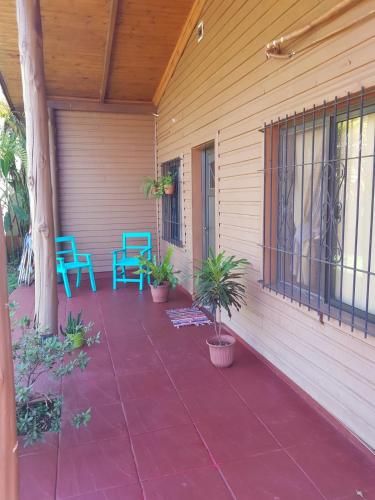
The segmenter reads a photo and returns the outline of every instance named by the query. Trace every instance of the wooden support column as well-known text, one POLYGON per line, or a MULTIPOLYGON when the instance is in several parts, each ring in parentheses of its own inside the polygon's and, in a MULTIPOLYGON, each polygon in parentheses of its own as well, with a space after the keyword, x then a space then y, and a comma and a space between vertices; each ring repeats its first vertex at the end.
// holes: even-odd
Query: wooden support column
POLYGON ((5 234, 4 234, 2 214, 0 206, 0 500, 18 500, 19 496, 18 489, 18 465, 17 442, 15 401, 12 351, 7 286, 6 253, 5 234))
POLYGON ((35 322, 43 328, 48 328, 51 333, 57 333, 57 298, 55 252, 53 210, 48 127, 48 117, 45 88, 42 33, 40 6, 39 0, 17 0, 17 13, 18 33, 26 127, 26 139, 28 162, 28 183, 29 187, 35 269, 35 322))
POLYGON ((48 107, 48 116, 49 120, 48 123, 49 137, 50 159, 51 176, 52 194, 53 213, 54 227, 55 236, 60 235, 59 213, 58 206, 58 182, 57 161, 56 138, 55 111, 50 107, 48 107))

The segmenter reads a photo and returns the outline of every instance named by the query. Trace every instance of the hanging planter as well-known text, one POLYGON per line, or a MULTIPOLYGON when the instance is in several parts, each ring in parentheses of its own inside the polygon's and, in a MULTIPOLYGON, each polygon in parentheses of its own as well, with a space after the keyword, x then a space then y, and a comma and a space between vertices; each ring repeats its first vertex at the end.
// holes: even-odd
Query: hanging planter
POLYGON ((165 195, 173 195, 175 191, 175 185, 174 176, 170 173, 172 172, 168 172, 168 174, 162 177, 161 182, 163 186, 165 195))

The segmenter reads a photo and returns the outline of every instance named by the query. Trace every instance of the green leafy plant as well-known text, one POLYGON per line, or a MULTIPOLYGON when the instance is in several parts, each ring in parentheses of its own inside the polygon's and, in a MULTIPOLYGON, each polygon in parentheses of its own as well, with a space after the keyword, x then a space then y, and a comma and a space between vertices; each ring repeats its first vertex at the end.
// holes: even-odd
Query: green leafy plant
POLYGON ((146 198, 151 198, 149 197, 153 196, 158 199, 162 197, 164 192, 163 187, 163 185, 157 180, 153 178, 149 177, 148 177, 144 179, 143 184, 143 191, 146 198))
POLYGON ((4 226, 5 230, 11 237, 11 243, 13 247, 13 254, 18 248, 17 237, 23 238, 29 229, 30 219, 29 199, 27 183, 27 167, 26 140, 24 120, 22 115, 12 112, 6 104, 0 102, 0 202, 2 206, 4 215, 4 226))
POLYGON ((164 195, 164 188, 173 185, 174 181, 174 176, 170 171, 165 175, 160 177, 160 179, 155 179, 151 177, 146 177, 143 182, 143 191, 146 198, 150 198, 152 196, 159 199, 164 195))
POLYGON ((73 348, 81 348, 84 344, 88 345, 92 345, 94 343, 99 343, 100 339, 100 331, 95 336, 89 337, 87 336, 91 331, 93 327, 93 323, 91 322, 86 325, 82 319, 82 311, 80 311, 76 317, 70 311, 67 319, 67 323, 64 329, 60 326, 60 333, 69 339, 71 343, 73 348))
POLYGON ((222 327, 222 309, 225 309, 230 319, 232 315, 231 308, 234 307, 238 312, 245 303, 245 288, 241 281, 244 275, 243 268, 250 263, 245 259, 237 259, 233 256, 227 256, 224 251, 215 256, 211 250, 209 256, 206 260, 202 261, 201 266, 195 273, 195 289, 194 304, 198 307, 206 307, 212 311, 216 338, 219 345, 222 345, 221 337, 222 327))
POLYGON ((169 171, 166 175, 161 178, 161 182, 163 186, 163 187, 172 185, 174 182, 174 177, 172 173, 170 172, 169 171))
POLYGON ((136 274, 140 274, 142 273, 152 278, 152 286, 156 288, 157 287, 165 283, 169 283, 172 288, 175 288, 178 283, 178 279, 176 275, 179 271, 175 271, 172 263, 171 265, 171 259, 173 251, 173 247, 168 247, 164 259, 159 263, 157 263, 156 257, 150 260, 143 256, 140 259, 140 269, 134 272, 136 274))
POLYGON ((88 408, 88 409, 84 411, 73 416, 72 421, 72 425, 77 428, 81 428, 79 427, 84 426, 86 427, 90 421, 92 416, 91 413, 91 408, 88 408))
MULTIPOLYGON (((61 410, 63 402, 62 396, 45 389, 48 384, 48 379, 60 380, 78 370, 83 371, 87 367, 89 360, 88 354, 81 350, 73 356, 71 341, 68 337, 64 339, 54 335, 46 337, 46 332, 31 326, 31 319, 24 317, 21 322, 21 336, 13 345, 13 356, 15 377, 16 409, 17 426, 18 434, 23 436, 25 446, 35 443, 43 438, 43 433, 48 431, 59 432, 61 425, 61 410)), ((91 412, 87 410, 73 417, 73 426, 87 425, 90 418, 91 412)), ((95 336, 97 343, 100 337, 95 336)))

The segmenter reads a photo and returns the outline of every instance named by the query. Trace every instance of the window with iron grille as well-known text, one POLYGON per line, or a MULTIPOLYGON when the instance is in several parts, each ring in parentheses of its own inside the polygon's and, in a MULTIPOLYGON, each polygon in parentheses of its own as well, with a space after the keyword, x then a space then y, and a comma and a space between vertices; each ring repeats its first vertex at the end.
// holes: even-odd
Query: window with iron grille
POLYGON ((163 176, 169 173, 171 174, 174 180, 174 193, 171 195, 164 195, 162 198, 162 238, 167 241, 177 246, 182 246, 181 215, 181 208, 180 195, 181 191, 180 168, 180 158, 175 158, 175 159, 162 163, 161 168, 161 173, 163 176))
POLYGON ((322 321, 325 316, 335 318, 339 321, 370 334, 375 335, 375 238, 373 234, 374 214, 375 160, 375 90, 363 90, 359 93, 342 98, 265 125, 264 131, 265 137, 263 267, 263 286, 319 312, 322 321))

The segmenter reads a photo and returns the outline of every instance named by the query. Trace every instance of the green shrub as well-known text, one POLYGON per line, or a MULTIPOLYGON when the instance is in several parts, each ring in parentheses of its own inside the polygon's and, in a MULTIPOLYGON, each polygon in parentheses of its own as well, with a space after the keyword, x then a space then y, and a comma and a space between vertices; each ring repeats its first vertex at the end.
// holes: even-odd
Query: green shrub
MULTIPOLYGON (((88 354, 82 350, 73 352, 71 339, 50 335, 46 332, 32 326, 29 318, 25 317, 21 321, 21 336, 13 345, 13 356, 15 376, 16 407, 17 427, 18 434, 24 436, 24 446, 30 445, 42 439, 45 431, 58 432, 61 426, 61 410, 63 402, 63 396, 49 391, 42 390, 38 384, 42 379, 45 386, 45 378, 60 380, 76 371, 83 371, 88 366, 89 360, 88 354)), ((91 415, 90 408, 74 416, 72 424, 76 426, 87 425, 91 415)), ((90 346, 93 342, 99 343, 100 332, 86 342, 90 346)))

